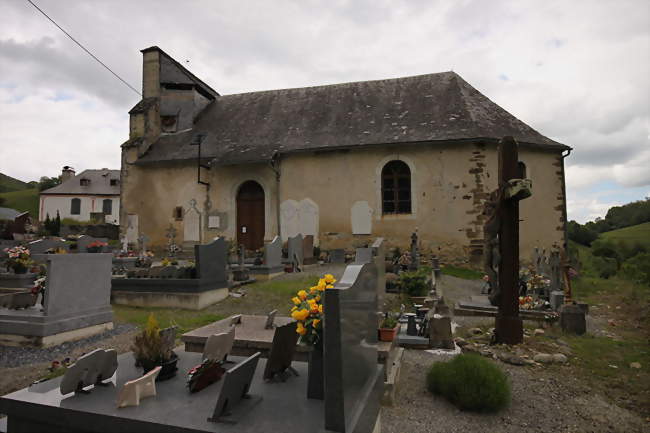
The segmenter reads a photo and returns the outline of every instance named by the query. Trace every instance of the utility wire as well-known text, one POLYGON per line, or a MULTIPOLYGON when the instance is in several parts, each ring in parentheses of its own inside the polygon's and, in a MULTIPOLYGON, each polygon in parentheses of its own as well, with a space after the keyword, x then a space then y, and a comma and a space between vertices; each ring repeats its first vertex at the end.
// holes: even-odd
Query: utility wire
POLYGON ((58 28, 67 36, 81 48, 95 60, 99 63, 106 69, 123 83, 140 96, 142 96, 140 92, 123 79, 116 73, 112 70, 104 63, 94 55, 87 49, 65 30, 51 18, 42 10, 31 0, 26 0, 58 28))

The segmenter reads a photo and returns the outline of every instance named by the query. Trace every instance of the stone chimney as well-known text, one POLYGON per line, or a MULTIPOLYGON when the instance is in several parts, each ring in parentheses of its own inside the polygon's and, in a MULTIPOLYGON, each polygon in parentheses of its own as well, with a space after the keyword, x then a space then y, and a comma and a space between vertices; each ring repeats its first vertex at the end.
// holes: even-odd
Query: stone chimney
POLYGON ((62 183, 74 177, 75 176, 75 172, 73 168, 69 166, 64 166, 62 170, 61 179, 62 183))

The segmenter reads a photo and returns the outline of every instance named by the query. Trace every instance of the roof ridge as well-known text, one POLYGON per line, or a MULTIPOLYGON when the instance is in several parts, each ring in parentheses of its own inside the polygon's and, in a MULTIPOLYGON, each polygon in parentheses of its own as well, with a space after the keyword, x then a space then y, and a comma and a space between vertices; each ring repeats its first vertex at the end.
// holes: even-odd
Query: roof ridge
POLYGON ((221 98, 232 96, 240 96, 254 94, 262 94, 276 92, 295 90, 320 89, 325 88, 329 88, 341 86, 345 86, 364 83, 392 82, 393 81, 404 80, 448 74, 452 76, 459 76, 455 71, 442 71, 433 73, 413 75, 400 77, 386 78, 373 80, 351 81, 346 82, 321 85, 287 88, 273 89, 254 91, 221 95, 221 98))

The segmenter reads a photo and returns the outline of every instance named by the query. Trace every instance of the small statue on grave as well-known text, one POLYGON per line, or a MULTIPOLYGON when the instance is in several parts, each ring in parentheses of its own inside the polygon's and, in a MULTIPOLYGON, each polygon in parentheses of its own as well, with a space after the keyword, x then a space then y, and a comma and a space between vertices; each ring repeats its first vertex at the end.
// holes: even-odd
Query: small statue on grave
POLYGON ((500 296, 500 291, 498 285, 498 268, 500 260, 499 243, 500 218, 499 214, 500 190, 497 189, 491 193, 488 199, 485 203, 483 213, 487 218, 483 228, 484 240, 484 253, 483 262, 484 268, 487 278, 486 282, 488 286, 486 291, 489 293, 489 300, 492 305, 498 305, 500 296))
POLYGON ((399 257, 398 261, 399 271, 402 272, 408 271, 411 266, 412 262, 410 254, 407 250, 399 257))

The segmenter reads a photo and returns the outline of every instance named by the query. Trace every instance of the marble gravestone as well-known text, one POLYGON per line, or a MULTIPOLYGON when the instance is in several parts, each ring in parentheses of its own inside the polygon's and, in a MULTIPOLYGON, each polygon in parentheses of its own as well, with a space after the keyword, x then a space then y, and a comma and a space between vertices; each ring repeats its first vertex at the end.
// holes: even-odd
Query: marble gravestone
POLYGON ((270 269, 280 269, 282 266, 282 242, 280 237, 276 236, 271 242, 265 245, 264 252, 264 261, 263 265, 270 269))
POLYGON ((303 263, 303 235, 299 234, 295 236, 288 239, 288 263, 292 264, 294 268, 302 269, 303 263))
POLYGON ((112 254, 94 254, 80 253, 78 254, 52 254, 38 255, 34 258, 47 264, 47 275, 45 295, 42 305, 42 311, 38 308, 15 311, 0 312, 0 340, 10 337, 14 341, 25 340, 24 344, 48 345, 60 343, 74 337, 79 338, 102 332, 112 328, 113 315, 110 302, 111 284, 112 254), (68 333, 74 331, 73 335, 68 333))
POLYGON ((383 305, 385 292, 386 292, 385 261, 384 238, 377 238, 369 248, 356 248, 355 264, 374 263, 377 269, 377 300, 380 311, 383 305))
POLYGON ((232 350, 235 338, 235 326, 232 324, 227 332, 211 335, 206 342, 203 353, 203 359, 207 359, 219 361, 225 361, 232 350))
POLYGON ((379 413, 380 398, 383 391, 383 365, 377 364, 377 269, 374 263, 348 265, 336 287, 324 291, 324 319, 323 348, 324 352, 325 428, 331 431, 343 433, 351 431, 371 431, 379 413))

